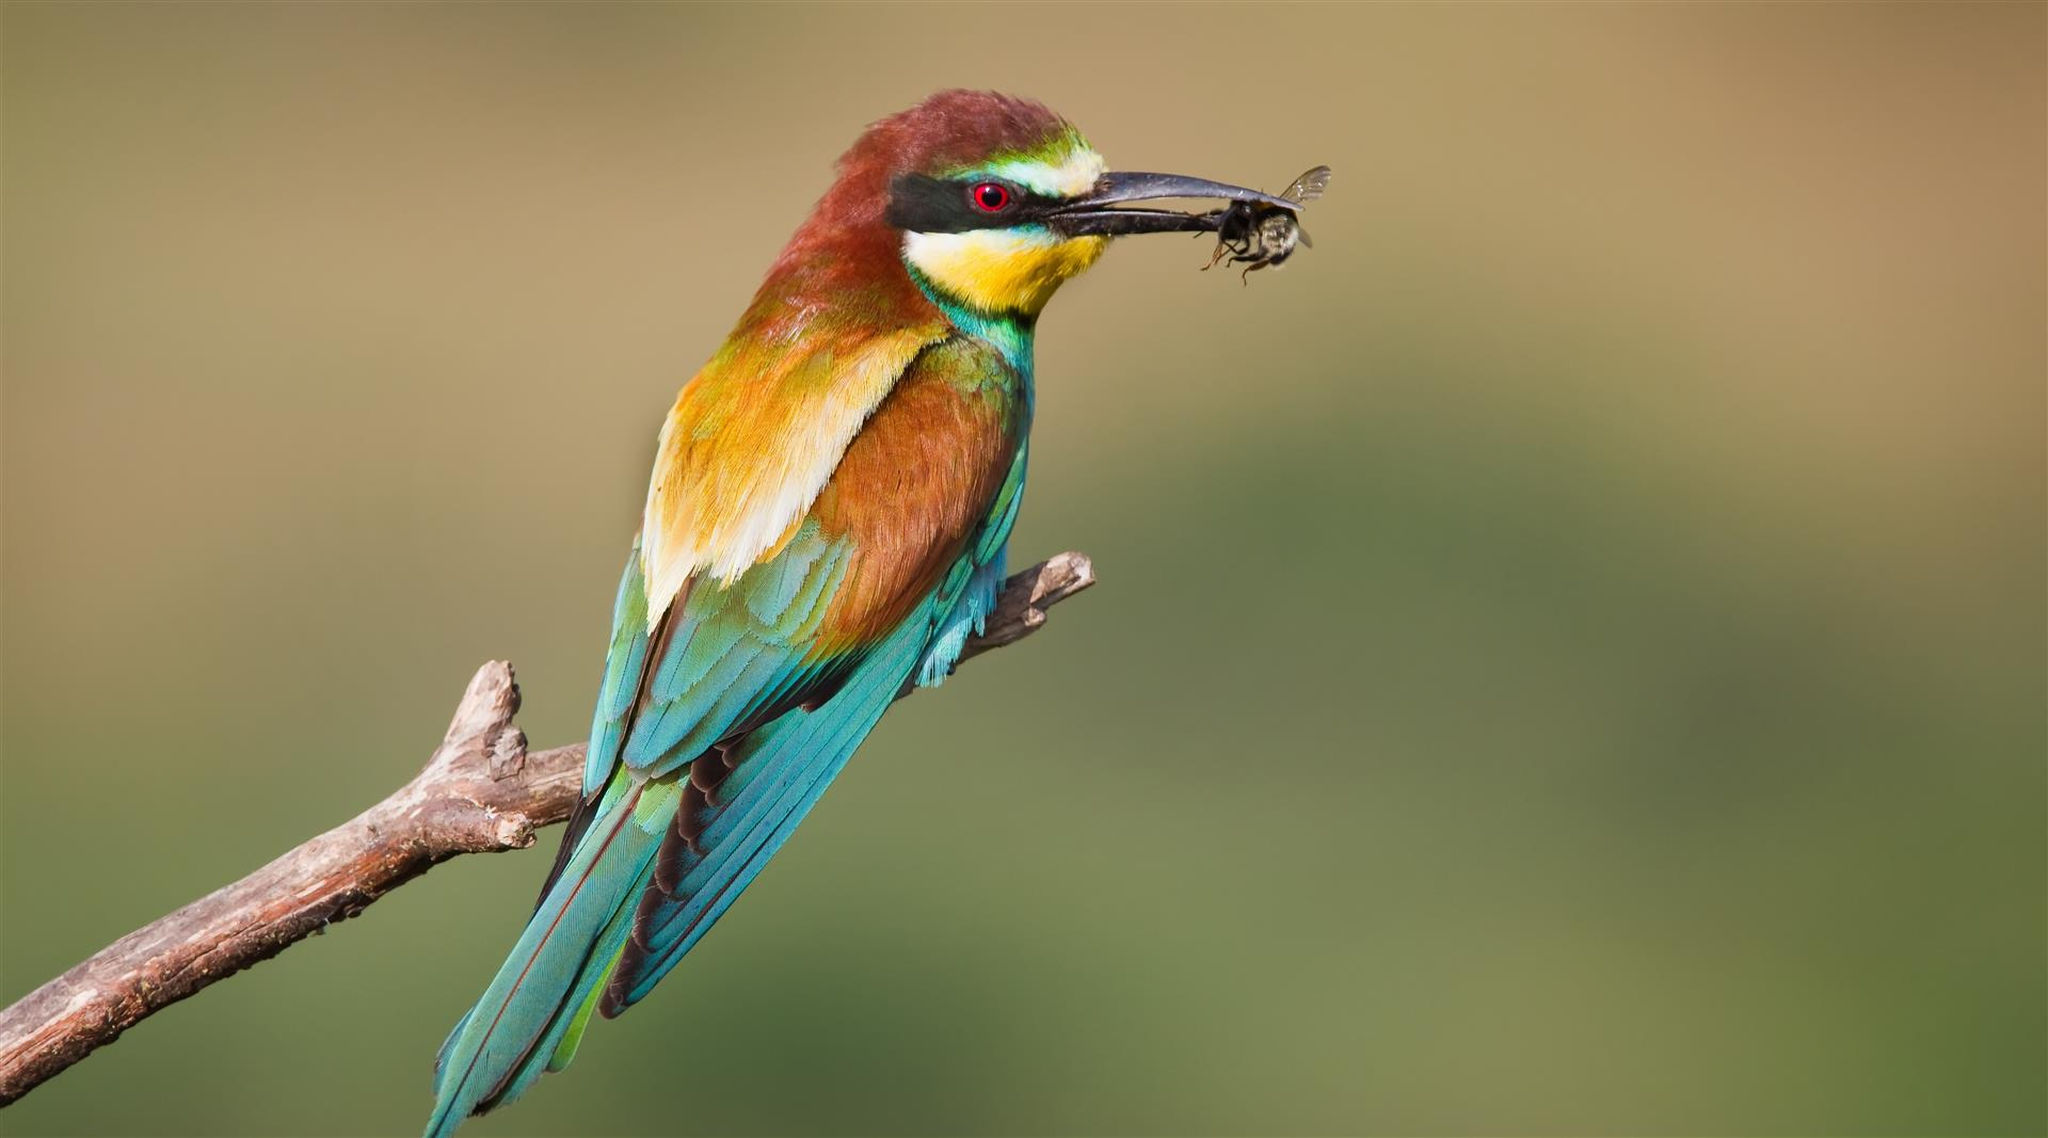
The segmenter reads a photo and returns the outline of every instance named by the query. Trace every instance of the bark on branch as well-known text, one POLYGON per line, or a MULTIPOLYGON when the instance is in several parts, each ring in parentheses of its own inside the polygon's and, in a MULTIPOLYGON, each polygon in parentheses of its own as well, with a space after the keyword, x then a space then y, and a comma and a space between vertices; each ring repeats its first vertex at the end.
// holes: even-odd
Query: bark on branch
MULTIPOLYGON (((514 721, 520 696, 509 664, 492 660, 473 677, 441 745, 414 779, 368 811, 288 852, 260 869, 122 938, 0 1012, 0 1106, 10 1103, 162 1008, 273 955, 333 922, 355 916, 381 896, 455 855, 527 848, 538 829, 565 819, 578 794, 585 747, 580 743, 531 753, 514 721)), ((1069 551, 1009 578, 984 634, 970 641, 962 660, 1013 642, 1043 626, 1048 607, 1094 584, 1092 565, 1083 554, 1069 551)))

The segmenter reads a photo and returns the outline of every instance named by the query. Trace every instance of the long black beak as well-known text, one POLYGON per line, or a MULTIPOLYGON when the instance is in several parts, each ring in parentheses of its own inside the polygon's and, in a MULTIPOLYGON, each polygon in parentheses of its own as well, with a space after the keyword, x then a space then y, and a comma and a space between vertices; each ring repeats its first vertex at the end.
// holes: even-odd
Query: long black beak
POLYGON ((1218 230, 1225 211, 1220 209, 1198 214, 1170 210, 1115 208, 1123 203, 1167 199, 1207 199, 1264 204, 1298 213, 1299 203, 1248 188, 1188 176, 1135 172, 1117 172, 1104 175, 1090 195, 1064 204, 1046 219, 1053 227, 1071 236, 1095 235, 1116 236, 1157 232, 1198 232, 1218 230))

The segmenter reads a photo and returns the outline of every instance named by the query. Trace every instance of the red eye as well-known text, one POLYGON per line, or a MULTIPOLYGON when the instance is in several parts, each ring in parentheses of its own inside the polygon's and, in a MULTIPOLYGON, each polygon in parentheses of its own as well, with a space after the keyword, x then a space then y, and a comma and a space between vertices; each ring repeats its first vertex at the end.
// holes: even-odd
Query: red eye
POLYGON ((1001 184, 991 182, 975 185, 970 192, 971 199, 976 208, 986 213, 999 213, 1010 204, 1011 198, 1009 190, 1001 184))

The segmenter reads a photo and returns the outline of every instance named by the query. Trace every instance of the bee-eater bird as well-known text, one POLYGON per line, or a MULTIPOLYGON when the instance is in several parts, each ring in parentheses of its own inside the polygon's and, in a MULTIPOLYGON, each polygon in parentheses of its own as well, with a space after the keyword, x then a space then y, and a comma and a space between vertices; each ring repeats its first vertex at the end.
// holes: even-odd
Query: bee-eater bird
POLYGON ((503 1105, 572 1058, 593 1011, 611 1018, 645 997, 753 881, 907 684, 938 684, 993 606, 1024 484, 1032 410, 1035 318, 1060 284, 1093 264, 1113 236, 1216 228, 1187 213, 1122 204, 1171 197, 1294 205, 1243 187, 1171 175, 1111 173, 1073 126, 1036 102, 985 92, 947 91, 871 126, 839 161, 837 178, 780 255, 727 340, 680 393, 661 431, 641 525, 620 583, 579 803, 533 917, 492 983, 447 1039, 438 1058, 429 1135, 449 1135, 466 1116, 503 1105))

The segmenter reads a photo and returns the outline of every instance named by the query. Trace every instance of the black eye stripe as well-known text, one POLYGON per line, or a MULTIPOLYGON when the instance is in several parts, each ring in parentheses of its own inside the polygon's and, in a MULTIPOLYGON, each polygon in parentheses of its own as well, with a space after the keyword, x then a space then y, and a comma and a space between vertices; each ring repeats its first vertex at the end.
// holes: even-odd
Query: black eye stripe
POLYGON ((909 173, 892 180, 885 218, 894 227, 915 232, 944 233, 1012 227, 1038 220, 1058 207, 1058 200, 1036 194, 1013 182, 985 176, 961 179, 943 179, 909 173), (1001 186, 1009 195, 1009 204, 993 214, 976 207, 973 197, 976 187, 992 183, 1001 186))

